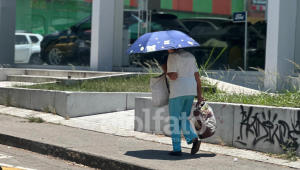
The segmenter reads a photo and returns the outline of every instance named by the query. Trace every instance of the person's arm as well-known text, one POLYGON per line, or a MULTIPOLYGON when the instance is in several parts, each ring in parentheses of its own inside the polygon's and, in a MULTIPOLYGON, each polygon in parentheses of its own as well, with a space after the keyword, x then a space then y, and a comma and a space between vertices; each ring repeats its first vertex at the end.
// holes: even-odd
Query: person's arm
POLYGON ((162 67, 163 70, 165 74, 167 74, 170 79, 174 81, 175 80, 179 77, 178 76, 177 72, 171 72, 167 73, 167 64, 163 64, 162 67))
POLYGON ((202 87, 201 80, 199 72, 195 72, 194 74, 197 84, 197 92, 198 104, 205 100, 202 94, 202 87))
POLYGON ((172 80, 174 81, 178 78, 178 74, 175 72, 169 72, 171 73, 167 73, 168 77, 172 80))
POLYGON ((175 62, 173 54, 170 54, 168 55, 167 64, 163 64, 162 67, 163 70, 166 75, 167 73, 167 75, 170 79, 174 81, 175 80, 178 78, 177 68, 176 66, 176 62, 175 62))

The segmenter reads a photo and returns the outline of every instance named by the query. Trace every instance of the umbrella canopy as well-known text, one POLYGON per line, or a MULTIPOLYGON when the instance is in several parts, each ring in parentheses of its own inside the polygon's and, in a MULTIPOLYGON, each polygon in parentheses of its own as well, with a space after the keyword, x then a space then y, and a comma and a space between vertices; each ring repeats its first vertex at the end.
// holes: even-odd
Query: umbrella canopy
POLYGON ((200 46, 197 42, 183 32, 171 30, 172 31, 164 31, 149 33, 145 34, 135 41, 125 54, 141 53, 144 53, 172 49, 176 49, 190 47, 195 47, 200 46))

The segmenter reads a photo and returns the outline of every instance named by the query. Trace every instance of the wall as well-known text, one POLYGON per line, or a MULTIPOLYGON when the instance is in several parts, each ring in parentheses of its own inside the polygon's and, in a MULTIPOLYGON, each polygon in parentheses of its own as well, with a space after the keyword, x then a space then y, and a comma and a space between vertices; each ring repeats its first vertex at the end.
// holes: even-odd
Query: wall
MULTIPOLYGON (((205 142, 217 144, 220 144, 220 140, 229 146, 233 146, 238 148, 255 150, 263 152, 276 153, 283 153, 285 148, 295 147, 297 151, 296 155, 300 155, 300 108, 284 108, 250 105, 245 105, 225 103, 209 102, 209 104, 213 110, 217 123, 217 130, 214 136, 203 140, 205 142)), ((168 114, 169 116, 168 107, 158 108, 153 107, 151 98, 136 98, 135 121, 135 125, 134 127, 135 131, 139 131, 148 133, 163 134, 170 135, 168 127, 169 122, 168 114), (156 114, 162 117, 155 116, 156 114)))
POLYGON ((60 115, 60 116, 72 118, 72 117, 85 116, 96 114, 127 110, 131 110, 135 108, 135 101, 134 103, 136 97, 148 97, 152 94, 148 93, 114 92, 71 92, 61 91, 45 90, 35 89, 13 88, 0 87, 0 105, 6 105, 40 111, 44 111, 48 109, 52 110, 51 114, 52 113, 60 115))

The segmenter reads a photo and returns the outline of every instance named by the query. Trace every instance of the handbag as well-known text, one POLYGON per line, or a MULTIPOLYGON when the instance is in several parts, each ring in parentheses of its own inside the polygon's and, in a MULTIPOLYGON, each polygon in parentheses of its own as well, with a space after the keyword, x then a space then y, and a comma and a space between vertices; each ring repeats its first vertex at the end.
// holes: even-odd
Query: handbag
POLYGON ((201 140, 212 136, 215 134, 217 127, 217 125, 215 117, 212 109, 206 102, 202 101, 199 107, 199 104, 196 105, 196 109, 194 111, 194 116, 193 121, 196 132, 201 140))
POLYGON ((169 89, 168 80, 167 82, 166 74, 164 73, 157 77, 151 78, 150 79, 150 86, 152 93, 152 97, 153 105, 156 107, 160 107, 168 105, 169 101, 169 93, 170 95, 169 89))

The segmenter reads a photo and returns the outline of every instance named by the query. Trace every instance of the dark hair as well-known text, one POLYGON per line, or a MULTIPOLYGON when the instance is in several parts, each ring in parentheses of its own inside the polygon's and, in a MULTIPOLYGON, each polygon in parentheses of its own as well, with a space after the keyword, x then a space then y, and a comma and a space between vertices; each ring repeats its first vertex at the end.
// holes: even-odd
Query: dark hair
POLYGON ((163 64, 167 64, 168 57, 169 53, 166 53, 162 56, 161 65, 163 64))

